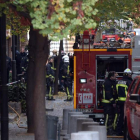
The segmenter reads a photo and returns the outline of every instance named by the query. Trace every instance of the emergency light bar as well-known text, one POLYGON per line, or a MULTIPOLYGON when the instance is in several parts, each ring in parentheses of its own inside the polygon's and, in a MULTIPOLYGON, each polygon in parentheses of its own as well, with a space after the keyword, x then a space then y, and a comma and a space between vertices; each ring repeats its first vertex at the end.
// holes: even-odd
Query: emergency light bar
POLYGON ((80 81, 80 83, 84 84, 82 83, 87 83, 87 79, 85 78, 81 78, 80 81))

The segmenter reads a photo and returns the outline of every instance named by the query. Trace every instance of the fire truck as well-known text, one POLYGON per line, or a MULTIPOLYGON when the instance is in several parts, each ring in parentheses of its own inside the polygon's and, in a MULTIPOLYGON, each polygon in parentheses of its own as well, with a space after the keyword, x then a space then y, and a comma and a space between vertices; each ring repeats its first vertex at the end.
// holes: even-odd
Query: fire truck
POLYGON ((113 38, 116 40, 120 39, 119 38, 117 31, 115 28, 110 28, 112 29, 107 29, 104 31, 103 31, 102 35, 102 39, 107 39, 108 41, 113 38))
POLYGON ((76 109, 83 112, 88 114, 92 114, 94 119, 101 119, 104 117, 103 112, 103 107, 101 103, 103 91, 103 87, 102 87, 104 80, 106 77, 108 72, 111 71, 115 71, 120 75, 116 78, 122 78, 124 69, 129 68, 136 72, 136 71, 139 72, 140 68, 140 56, 139 58, 140 50, 139 37, 136 38, 135 48, 131 48, 131 46, 127 46, 123 47, 121 45, 115 46, 106 46, 105 44, 101 43, 93 43, 92 37, 90 35, 88 31, 85 31, 83 35, 81 36, 80 43, 79 47, 75 47, 74 52, 74 109, 76 109))

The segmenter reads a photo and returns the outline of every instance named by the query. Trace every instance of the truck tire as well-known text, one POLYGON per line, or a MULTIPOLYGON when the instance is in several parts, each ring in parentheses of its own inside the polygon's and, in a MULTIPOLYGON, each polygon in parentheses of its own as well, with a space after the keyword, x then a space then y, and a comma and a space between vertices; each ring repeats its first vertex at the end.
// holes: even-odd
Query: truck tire
POLYGON ((125 118, 125 120, 124 129, 125 127, 124 132, 124 140, 132 140, 130 137, 127 125, 127 122, 125 118))

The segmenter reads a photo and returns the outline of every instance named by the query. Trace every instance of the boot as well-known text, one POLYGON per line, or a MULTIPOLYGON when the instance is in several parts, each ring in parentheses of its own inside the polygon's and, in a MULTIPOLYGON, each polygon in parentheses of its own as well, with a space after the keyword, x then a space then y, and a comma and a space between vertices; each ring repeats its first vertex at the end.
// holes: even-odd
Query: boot
POLYGON ((48 100, 55 101, 55 100, 52 95, 50 98, 49 96, 45 99, 48 100))
POLYGON ((108 131, 107 129, 107 135, 110 136, 115 136, 116 134, 114 130, 113 129, 109 129, 108 131))
POLYGON ((63 101, 73 101, 73 100, 72 96, 71 98, 68 99, 68 98, 65 100, 63 101))

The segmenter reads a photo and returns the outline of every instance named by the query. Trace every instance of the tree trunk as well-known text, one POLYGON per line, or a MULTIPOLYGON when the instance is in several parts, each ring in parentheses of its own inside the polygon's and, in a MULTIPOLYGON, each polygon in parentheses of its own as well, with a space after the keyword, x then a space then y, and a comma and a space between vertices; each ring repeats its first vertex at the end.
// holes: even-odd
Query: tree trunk
POLYGON ((54 90, 54 94, 57 95, 58 93, 58 83, 59 73, 59 69, 61 56, 61 50, 63 50, 63 40, 60 41, 59 53, 57 61, 56 72, 55 77, 54 90))
POLYGON ((29 61, 27 73, 27 92, 26 96, 27 100, 26 98, 27 104, 27 123, 28 128, 27 132, 30 133, 34 133, 34 127, 33 114, 34 116, 33 111, 34 106, 33 103, 33 98, 34 84, 34 80, 35 74, 34 76, 35 64, 35 49, 34 51, 35 44, 34 40, 36 39, 33 33, 31 31, 30 33, 29 48, 29 61))
MULTIPOLYGON (((30 113, 30 120, 28 117, 28 124, 29 124, 31 129, 30 130, 28 125, 28 131, 33 130, 33 131, 35 134, 35 140, 47 140, 46 129, 46 123, 45 104, 45 98, 46 86, 45 75, 46 71, 45 66, 48 56, 48 39, 47 37, 43 37, 40 33, 39 35, 39 30, 34 30, 31 26, 30 31, 30 35, 29 48, 31 52, 31 54, 33 54, 33 62, 30 62, 30 64, 28 74, 28 84, 28 86, 33 89, 28 90, 28 103, 30 99, 30 101, 32 102, 27 105, 32 104, 32 107, 27 106, 29 107, 28 114, 29 115, 30 113), (31 110, 33 111, 32 114, 32 121, 31 118, 31 110), (32 71, 32 75, 33 76, 29 75, 32 71), (33 124, 29 123, 32 122, 33 124), (31 83, 29 83, 30 80, 31 83), (30 90, 30 94, 29 92, 30 90), (30 95, 31 93, 31 97, 30 95), (34 127, 34 131, 33 129, 34 127)), ((32 55, 30 56, 32 57, 32 55)))
POLYGON ((46 121, 45 106, 45 102, 46 84, 45 78, 46 74, 46 68, 45 70, 46 63, 48 56, 48 39, 47 37, 43 37, 40 33, 39 35, 39 30, 34 30, 31 28, 30 32, 32 32, 35 38, 34 42, 35 44, 34 48, 35 50, 35 56, 34 79, 34 90, 33 95, 34 113, 34 124, 35 140, 45 140, 47 139, 46 130, 46 121))

